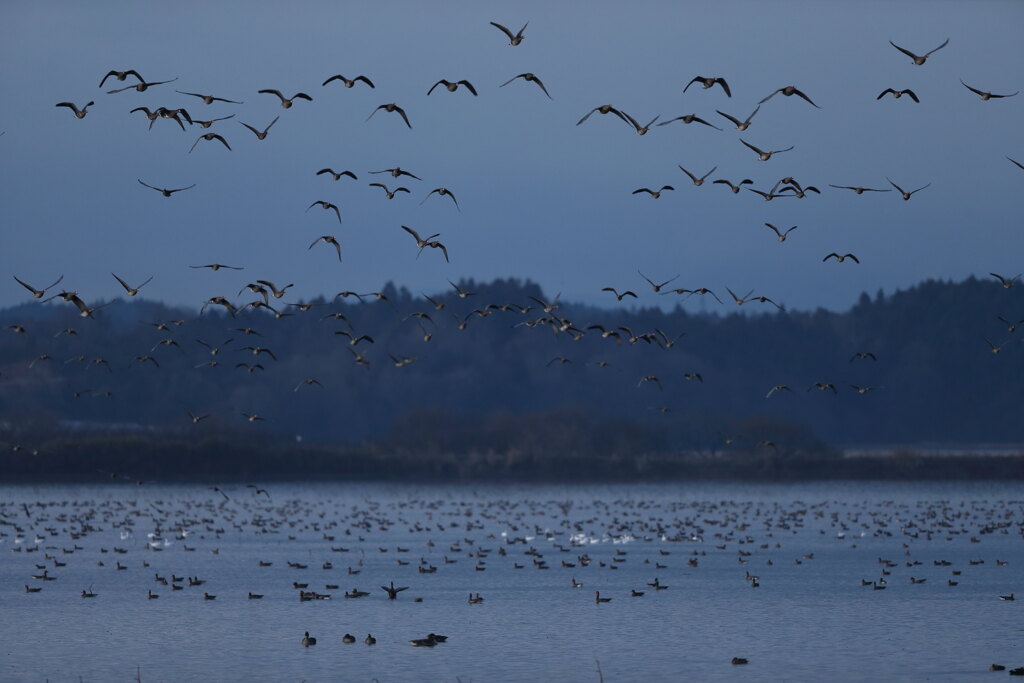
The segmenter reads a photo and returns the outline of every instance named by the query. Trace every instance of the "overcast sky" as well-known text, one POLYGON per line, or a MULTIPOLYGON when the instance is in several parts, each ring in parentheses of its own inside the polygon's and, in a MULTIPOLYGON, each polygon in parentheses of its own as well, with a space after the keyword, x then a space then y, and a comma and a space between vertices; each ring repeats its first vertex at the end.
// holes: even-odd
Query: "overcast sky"
MULTIPOLYGON (((1023 172, 1005 157, 1024 162, 1024 96, 983 101, 959 82, 1001 94, 1024 88, 1024 3, 1018 2, 515 2, 7 2, 0 4, 0 173, 0 306, 28 299, 11 274, 40 287, 57 278, 90 302, 122 293, 111 271, 135 285, 154 275, 143 296, 196 308, 214 294, 246 301, 237 290, 258 278, 295 286, 286 302, 347 290, 373 291, 389 280, 418 292, 435 293, 461 278, 525 277, 568 300, 619 306, 603 286, 635 290, 641 305, 678 301, 653 294, 636 271, 660 281, 680 275, 671 287, 753 290, 795 309, 847 308, 861 291, 892 290, 932 277, 952 278, 1024 271, 1023 172), (579 127, 574 123, 591 108, 611 103, 643 122, 694 113, 723 130, 676 122, 640 136, 616 117, 595 115, 579 127), (738 196, 710 180, 751 178, 761 191, 788 175, 823 194, 766 201, 744 189, 738 196), (197 119, 235 115, 206 131, 159 119, 151 129, 136 106, 186 108, 197 119), (740 134, 715 109, 743 119, 772 91, 790 84, 802 89, 822 108, 779 94, 762 105, 748 130, 740 134), (148 81, 178 80, 140 92, 105 93, 134 81, 98 83, 110 69, 137 69, 148 81), (906 202, 895 192, 855 194, 828 184, 890 189, 887 176, 908 190, 932 184, 906 202), (451 255, 419 250, 401 224, 427 235, 439 232, 451 255), (719 89, 683 88, 696 75, 727 78, 733 97, 719 89), (377 88, 320 83, 338 73, 369 76, 377 88), (427 90, 439 79, 469 79, 480 97, 464 91, 427 90), (263 87, 313 96, 285 110, 263 87), (950 38, 949 44, 917 67, 888 41, 922 55, 950 38), (529 20, 523 43, 514 48, 490 20, 517 30, 529 20), (796 148, 762 163, 739 138, 765 149, 796 148), (889 87, 914 90, 922 102, 875 97, 889 87), (174 90, 204 93, 245 102, 206 104, 174 90), (55 103, 96 101, 82 120, 55 103), (539 75, 553 99, 523 79, 499 86, 524 71, 539 75), (412 130, 393 114, 373 109, 391 101, 407 110, 412 130), (397 166, 417 174, 423 181, 367 173, 397 166), (322 167, 355 171, 359 181, 314 175, 322 167), (308 246, 318 235, 337 235, 344 261, 327 245, 308 246), (631 191, 668 184, 676 188, 657 200, 631 191), (338 204, 343 222, 319 208, 304 212, 317 199, 338 204), (372 181, 411 189, 389 202, 372 181), (167 198, 138 184, 137 179, 161 188, 196 187, 167 198), (862 263, 821 262, 832 251, 856 254, 862 263), (188 149, 205 131, 222 134, 234 151, 210 140, 188 149), (695 187, 677 165, 702 175, 717 167, 703 186, 695 187), (260 141, 239 122, 262 129, 280 114, 267 139, 260 141), (245 267, 242 272, 189 269, 215 262, 245 267), (764 224, 798 228, 781 244, 764 224), (424 196, 441 186, 455 193, 462 212, 446 197, 424 196)), ((699 311, 704 297, 692 297, 685 305, 699 311)))

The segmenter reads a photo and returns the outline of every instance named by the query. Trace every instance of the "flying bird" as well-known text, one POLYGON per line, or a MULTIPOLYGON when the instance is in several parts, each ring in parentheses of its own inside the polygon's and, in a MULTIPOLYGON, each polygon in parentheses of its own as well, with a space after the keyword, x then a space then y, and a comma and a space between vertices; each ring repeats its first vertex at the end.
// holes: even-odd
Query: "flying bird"
POLYGON ((211 141, 212 140, 218 140, 231 152, 231 148, 225 138, 216 133, 207 133, 199 136, 196 140, 191 148, 190 147, 189 153, 193 153, 192 152, 201 140, 211 141))
POLYGON ((137 295, 140 290, 154 278, 151 276, 137 287, 130 287, 125 281, 115 274, 111 273, 124 289, 129 297, 133 297, 137 295))
POLYGON ((395 103, 381 104, 372 111, 365 121, 369 121, 378 111, 383 110, 389 113, 393 112, 397 112, 401 117, 409 129, 412 128, 411 124, 405 111, 395 103))
POLYGON ((502 31, 509 39, 509 45, 514 46, 518 46, 525 38, 523 34, 529 22, 528 22, 514 35, 509 29, 502 25, 495 22, 488 22, 493 26, 502 31))
POLYGON ((279 90, 273 89, 265 89, 257 91, 261 94, 271 94, 277 96, 281 102, 281 107, 287 109, 292 107, 295 99, 303 99, 308 101, 312 101, 312 99, 308 94, 301 92, 297 93, 290 98, 285 98, 279 90))
POLYGON ((646 187, 635 190, 630 194, 635 194, 645 193, 649 194, 654 199, 660 198, 662 192, 667 191, 674 191, 675 188, 669 185, 663 185, 660 189, 656 191, 646 187))
POLYGON ((766 102, 772 98, 776 94, 782 93, 783 95, 788 97, 794 95, 798 96, 817 108, 822 108, 817 105, 804 93, 794 86, 790 85, 776 90, 768 96, 760 101, 759 104, 766 102))
POLYGON ((87 115, 89 106, 95 105, 93 101, 90 101, 79 109, 73 102, 61 102, 56 104, 55 107, 66 107, 70 108, 77 119, 82 119, 87 115))
POLYGON ((149 82, 141 81, 136 84, 108 91, 106 92, 109 94, 114 94, 128 90, 133 89, 139 92, 145 92, 149 87, 169 83, 179 79, 175 78, 170 80, 155 82, 149 82))
POLYGON ((680 165, 677 165, 679 169, 685 173, 691 180, 694 185, 699 187, 704 184, 706 178, 717 170, 717 166, 714 167, 702 176, 699 178, 680 165))
POLYGON ((196 97, 201 99, 203 103, 208 105, 213 103, 215 101, 237 104, 243 104, 245 102, 235 101, 210 95, 182 91, 176 90, 178 93, 196 97))
POLYGON ((713 184, 722 184, 727 185, 733 194, 738 194, 744 184, 753 184, 753 181, 749 179, 744 179, 735 184, 726 179, 718 179, 713 181, 713 184))
POLYGON ((425 198, 421 201, 421 205, 432 195, 436 193, 439 197, 448 196, 456 206, 457 210, 461 212, 459 205, 456 198, 452 192, 446 188, 441 187, 431 190, 425 198))
POLYGON ((795 146, 779 150, 765 152, 741 139, 739 140, 747 147, 758 154, 758 160, 762 161, 766 161, 770 159, 772 155, 792 150, 795 146))
POLYGON ((196 187, 195 183, 187 187, 175 189, 158 188, 147 184, 139 179, 137 179, 140 184, 148 188, 158 191, 165 197, 171 197, 173 193, 174 193, 190 189, 196 187))
POLYGON ((831 258, 835 258, 838 263, 842 263, 848 258, 858 264, 860 264, 859 260, 854 254, 850 253, 843 254, 841 255, 835 252, 832 252, 824 257, 821 262, 826 262, 831 258))
POLYGON ((538 85, 549 99, 553 99, 540 79, 534 74, 530 72, 526 72, 515 76, 499 86, 499 87, 503 87, 517 79, 522 78, 527 82, 533 82, 538 85))
POLYGON ((385 193, 387 199, 390 200, 394 198, 396 194, 400 192, 411 193, 409 189, 404 187, 396 187, 393 191, 388 188, 385 184, 381 183, 370 183, 369 186, 374 187, 379 187, 383 189, 385 193))
POLYGON ((879 100, 887 94, 892 94, 894 99, 898 99, 904 94, 910 96, 908 97, 918 104, 920 101, 917 95, 911 89, 895 90, 891 88, 887 88, 880 93, 875 100, 879 100))
POLYGON ((759 112, 759 104, 755 109, 745 120, 741 121, 734 117, 719 110, 716 110, 717 113, 733 123, 737 130, 742 131, 740 132, 747 130, 751 124, 751 120, 759 112))
POLYGON ((989 274, 998 279, 1004 288, 1009 289, 1013 287, 1021 277, 1021 273, 1016 275, 1011 278, 1007 278, 998 274, 994 273, 989 274))
POLYGON ((13 275, 11 276, 22 286, 31 292, 34 299, 40 299, 47 293, 45 292, 60 283, 63 279, 63 274, 54 282, 50 285, 42 289, 37 289, 13 275))
POLYGON ((923 65, 930 55, 946 46, 950 42, 948 37, 942 44, 921 56, 919 56, 897 45, 890 40, 891 45, 898 50, 911 58, 914 65, 923 65))
POLYGON ((579 120, 576 125, 578 126, 584 122, 595 112, 605 115, 610 113, 615 115, 620 119, 628 124, 629 122, 625 116, 618 110, 608 103, 592 109, 579 120))
POLYGON ((128 76, 134 76, 140 82, 144 82, 144 80, 138 72, 132 69, 123 71, 110 70, 102 79, 98 87, 102 88, 107 79, 112 76, 117 80, 122 82, 126 80, 128 76))
POLYGON ((649 122, 645 125, 641 126, 634 118, 627 113, 622 112, 624 117, 626 117, 628 123, 634 127, 637 134, 642 136, 646 134, 654 124, 660 117, 660 115, 656 116, 649 122))
POLYGON ((312 249, 317 243, 322 242, 326 244, 330 244, 334 246, 337 252, 339 263, 342 259, 340 245, 336 238, 331 235, 326 235, 319 237, 311 243, 307 250, 312 249))
POLYGON ((853 191, 856 195, 860 195, 866 192, 889 192, 893 190, 889 189, 878 189, 859 186, 840 186, 832 184, 828 186, 838 189, 847 189, 853 191))
POLYGON ((353 88, 357 82, 361 81, 365 83, 371 88, 375 88, 374 84, 365 75, 360 75, 352 79, 348 79, 342 75, 338 74, 326 79, 322 84, 323 87, 335 80, 341 81, 345 88, 353 88))
POLYGON ((200 126, 201 128, 206 129, 210 128, 213 124, 219 121, 234 118, 235 114, 230 115, 225 117, 219 117, 208 120, 193 119, 193 123, 200 126))
POLYGON ((700 83, 703 89, 709 89, 717 84, 723 89, 727 96, 731 98, 731 91, 725 79, 720 77, 711 77, 695 76, 684 88, 684 94, 688 89, 689 87, 695 83, 700 83))
POLYGON ((776 235, 779 242, 785 242, 789 233, 796 229, 799 227, 795 225, 787 229, 783 232, 781 231, 775 226, 769 223, 764 223, 764 225, 770 228, 776 235))
POLYGON ((668 280, 661 283, 656 283, 649 278, 640 271, 638 269, 638 274, 646 281, 651 285, 652 289, 656 293, 660 293, 661 289, 678 278, 678 275, 668 280))
POLYGON ((371 171, 370 174, 378 174, 389 173, 392 177, 397 178, 404 176, 408 176, 418 180, 423 180, 415 175, 398 167, 386 169, 379 171, 371 171))
POLYGON ((634 292, 627 290, 619 294, 616 289, 611 287, 605 287, 600 291, 607 291, 612 293, 615 297, 617 301, 621 302, 624 297, 629 296, 634 298, 638 298, 634 292))
POLYGON ((681 121, 685 124, 695 123, 700 123, 718 130, 723 130, 717 127, 694 114, 689 114, 687 115, 679 116, 657 124, 659 126, 669 125, 671 123, 677 121, 681 121))
POLYGON ((887 177, 888 182, 901 194, 903 200, 906 201, 910 199, 913 194, 929 187, 931 183, 916 189, 912 191, 908 192, 903 189, 887 177))
POLYGON ((189 266, 190 268, 195 269, 199 269, 208 268, 214 271, 221 269, 239 270, 243 270, 243 267, 236 267, 224 264, 214 263, 215 264, 210 264, 195 266, 189 266))
POLYGON ((316 175, 330 174, 334 181, 339 181, 341 177, 346 176, 350 177, 355 180, 359 179, 353 172, 346 170, 340 172, 336 172, 330 168, 323 168, 316 173, 316 175))
POLYGON ((455 82, 451 82, 444 79, 440 79, 428 90, 427 95, 429 96, 438 85, 443 85, 448 92, 455 92, 460 85, 464 86, 475 96, 479 95, 471 83, 467 80, 460 80, 455 82))
POLYGON ((279 118, 279 116, 269 123, 263 131, 256 130, 256 128, 250 125, 240 121, 241 124, 255 134, 258 140, 264 140, 267 136, 271 127, 276 123, 279 118))
POLYGON ((961 79, 960 82, 968 89, 978 95, 979 95, 982 101, 986 101, 993 99, 1006 98, 1016 96, 1021 91, 1016 91, 1011 94, 1002 95, 980 90, 968 85, 961 79))
POLYGON ((342 221, 339 208, 335 204, 322 200, 317 200, 312 203, 307 207, 306 212, 315 206, 319 205, 322 209, 327 210, 334 210, 340 224, 342 221))

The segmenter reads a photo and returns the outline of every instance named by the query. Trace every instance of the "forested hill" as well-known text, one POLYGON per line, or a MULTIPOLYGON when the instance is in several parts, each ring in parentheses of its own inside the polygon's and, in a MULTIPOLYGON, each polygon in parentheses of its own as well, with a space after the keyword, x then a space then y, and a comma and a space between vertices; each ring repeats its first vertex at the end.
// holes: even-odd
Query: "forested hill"
POLYGON ((269 297, 282 318, 264 309, 246 309, 232 317, 223 306, 210 305, 203 314, 142 300, 116 301, 84 319, 69 302, 28 303, 0 312, 0 427, 9 432, 34 424, 86 430, 160 428, 217 432, 238 430, 310 442, 335 443, 388 440, 404 448, 457 447, 459 438, 485 450, 487 435, 505 431, 549 433, 565 417, 601 425, 603 438, 635 439, 639 449, 652 429, 662 436, 656 448, 707 449, 732 436, 797 448, 816 439, 833 446, 938 443, 1024 443, 1024 348, 1016 322, 1024 317, 1024 287, 1006 288, 993 278, 955 283, 931 281, 889 295, 863 296, 848 312, 785 312, 768 303, 749 301, 738 307, 725 290, 712 294, 667 295, 680 303, 672 312, 623 304, 608 310, 559 301, 533 284, 514 280, 457 283, 468 297, 451 290, 424 296, 389 286, 379 295, 313 301, 308 310, 269 297), (717 314, 689 312, 702 297, 717 314))

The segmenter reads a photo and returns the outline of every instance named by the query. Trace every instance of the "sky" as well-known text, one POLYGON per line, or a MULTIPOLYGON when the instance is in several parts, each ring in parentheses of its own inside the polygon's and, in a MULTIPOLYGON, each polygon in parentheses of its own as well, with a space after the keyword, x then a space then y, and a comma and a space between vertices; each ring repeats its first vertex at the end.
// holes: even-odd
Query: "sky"
MULTIPOLYGON (((682 297, 655 295, 637 272, 678 287, 761 294, 794 309, 847 309, 861 292, 905 288, 925 279, 1018 274, 1022 267, 1024 173, 1005 157, 1024 162, 1023 96, 983 101, 959 83, 1007 95, 1024 87, 1024 3, 1016 2, 504 2, 28 2, 9 0, 0 5, 0 174, 0 307, 29 299, 12 275, 40 288, 58 278, 90 303, 124 294, 111 272, 134 285, 154 276, 140 296, 198 309, 212 295, 247 302, 237 291, 256 279, 295 284, 285 302, 380 288, 387 280, 430 295, 464 278, 527 277, 566 300, 609 306, 674 306, 682 297), (580 127, 575 122, 593 107, 610 103, 644 123, 694 113, 723 130, 676 122, 639 137, 623 120, 595 114, 580 127), (762 191, 789 175, 823 193, 766 201, 745 189, 737 196, 711 179, 749 180, 762 191), (186 108, 195 119, 235 115, 205 131, 159 119, 151 129, 136 106, 186 108), (98 83, 111 70, 135 69, 150 81, 178 79, 143 92, 105 93, 132 81, 98 83), (744 119, 770 92, 794 84, 822 108, 780 94, 761 105, 749 129, 740 134, 716 110, 744 119), (855 194, 829 184, 889 189, 888 177, 907 190, 929 185, 906 202, 896 192, 855 194), (420 251, 402 224, 424 235, 440 233, 451 260, 435 250, 420 251), (724 76, 732 90, 731 99, 719 89, 683 88, 697 76, 724 76), (320 83, 338 73, 369 76, 377 88, 320 83), (426 90, 440 79, 471 81, 480 96, 464 91, 426 90), (266 88, 313 96, 285 110, 266 88), (920 67, 890 45, 890 40, 920 55, 950 39, 920 67), (517 30, 528 21, 524 41, 513 48, 491 20, 517 30), (413 128, 384 110, 366 120, 378 105, 395 102, 406 110, 413 128), (889 88, 912 88, 922 102, 875 97, 889 88), (762 163, 740 140, 765 149, 795 148, 762 163), (96 101, 82 120, 55 103, 96 101), (552 97, 522 79, 498 86, 524 71, 539 75, 552 97), (358 181, 314 175, 323 167, 356 172, 358 181), (308 246, 322 234, 338 237, 342 262, 328 245, 308 246), (764 223, 799 228, 780 244, 764 223), (245 102, 206 104, 175 89, 245 102), (196 187, 167 198, 137 183, 161 187, 196 187), (603 287, 634 290, 640 297, 617 302, 603 287), (233 151, 214 141, 192 144, 206 131, 224 135, 233 151), (657 199, 631 192, 664 185, 676 188, 657 199), (821 260, 831 252, 856 254, 861 264, 821 260), (398 166, 423 180, 368 173, 398 166), (411 190, 388 201, 376 181, 411 190), (244 272, 192 269, 211 262, 244 267, 244 272), (342 221, 314 206, 319 199, 338 205, 342 221), (262 129, 281 116, 261 142, 239 123, 262 129), (717 169, 697 188, 679 168, 702 174, 717 169), (432 194, 438 186, 450 189, 460 204, 432 194)), ((687 309, 730 311, 703 297, 691 297, 687 309)))

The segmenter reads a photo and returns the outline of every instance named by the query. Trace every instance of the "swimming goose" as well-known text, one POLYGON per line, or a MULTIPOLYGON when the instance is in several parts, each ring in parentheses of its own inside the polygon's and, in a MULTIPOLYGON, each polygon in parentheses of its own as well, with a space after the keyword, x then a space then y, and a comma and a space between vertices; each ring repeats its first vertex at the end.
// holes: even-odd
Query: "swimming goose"
POLYGON ((112 90, 106 92, 109 94, 115 94, 124 91, 133 89, 139 92, 145 92, 149 87, 169 83, 178 80, 176 76, 176 78, 164 81, 156 82, 150 82, 140 81, 139 83, 129 86, 112 90))
POLYGON ((811 104, 817 108, 822 108, 817 105, 804 93, 794 86, 790 85, 776 90, 758 103, 761 104, 768 101, 776 94, 781 93, 785 96, 790 97, 788 96, 796 95, 811 104))
POLYGON ((161 193, 165 197, 171 197, 173 193, 174 193, 190 189, 196 187, 195 183, 189 186, 183 188, 173 189, 160 188, 149 185, 140 179, 136 179, 140 184, 148 188, 153 189, 161 193))
POLYGON ((383 110, 389 113, 396 112, 399 114, 409 129, 413 128, 405 111, 405 110, 394 103, 381 104, 372 111, 365 121, 369 121, 378 111, 383 110))
POLYGON ((364 643, 369 646, 372 645, 376 644, 377 640, 370 634, 368 634, 364 640, 364 643))
POLYGON ((914 102, 919 103, 920 101, 917 95, 911 89, 895 90, 891 88, 887 88, 880 93, 875 100, 879 100, 887 94, 892 94, 894 99, 898 99, 905 94, 909 96, 914 102))
POLYGON ((739 140, 747 147, 758 154, 758 161, 767 161, 775 154, 790 151, 795 148, 793 146, 779 150, 765 152, 741 139, 739 140))
POLYGON ((968 85, 960 79, 960 82, 968 89, 978 95, 979 95, 982 101, 986 101, 993 99, 1006 98, 1016 96, 1021 91, 1016 91, 1011 94, 1001 95, 983 91, 980 90, 968 85))
POLYGON ((128 76, 131 75, 137 78, 139 82, 144 82, 144 80, 138 72, 133 69, 122 71, 110 70, 102 79, 98 87, 102 88, 105 82, 109 77, 114 76, 119 81, 125 81, 128 76))
POLYGON ((999 599, 1003 601, 1014 601, 1015 599, 1015 593, 1011 593, 1008 595, 1001 595, 1000 594, 999 599))
POLYGON ((215 101, 238 104, 244 104, 244 102, 236 101, 231 100, 214 96, 176 90, 178 93, 197 97, 201 99, 203 103, 208 105, 213 103, 215 101))
POLYGON ((31 292, 34 299, 40 299, 45 295, 47 291, 61 282, 63 278, 62 274, 55 282, 43 289, 37 289, 16 277, 17 276, 12 276, 19 284, 31 292))
POLYGON ((752 113, 742 122, 736 118, 719 110, 715 112, 724 117, 734 124, 737 130, 744 131, 751 125, 751 121, 754 116, 759 110, 759 104, 752 113))
POLYGON ((519 78, 523 78, 527 82, 533 82, 538 85, 549 99, 553 99, 540 79, 534 74, 530 72, 526 72, 515 76, 499 86, 500 87, 504 87, 513 81, 519 78))
POLYGON ((357 82, 361 81, 365 83, 371 88, 375 88, 374 84, 365 75, 360 75, 352 79, 348 79, 339 73, 326 79, 322 84, 323 87, 335 80, 341 81, 345 88, 353 88, 357 82))
POLYGON ((725 79, 720 77, 711 77, 695 76, 684 88, 684 94, 690 86, 695 83, 700 83, 703 89, 709 89, 716 84, 720 85, 727 96, 731 98, 731 91, 725 79))
POLYGON ((301 642, 304 647, 314 646, 317 642, 315 637, 311 637, 308 631, 306 631, 303 638, 301 642))
POLYGON ((276 123, 280 116, 278 116, 268 124, 268 126, 262 131, 257 130, 256 128, 248 124, 241 122, 240 123, 255 134, 258 140, 264 140, 267 136, 271 127, 276 123))
POLYGON ((595 603, 598 604, 610 602, 613 598, 602 598, 599 591, 595 591, 595 603))
POLYGON ((342 642, 346 644, 350 644, 355 643, 356 640, 354 636, 346 632, 342 638, 342 642))
POLYGON ((923 65, 930 55, 946 46, 950 42, 948 37, 943 43, 934 49, 926 53, 922 56, 919 56, 897 45, 890 40, 891 45, 898 50, 911 58, 914 65, 923 65))
POLYGON ((523 34, 529 22, 528 22, 514 35, 509 29, 502 25, 492 21, 490 24, 503 32, 508 37, 510 46, 518 46, 525 38, 523 34))
POLYGON ((451 82, 444 79, 440 79, 428 90, 427 95, 429 96, 438 85, 444 85, 448 92, 455 92, 460 85, 465 86, 474 96, 478 95, 477 91, 468 80, 460 80, 455 82, 451 82))
POLYGON ((270 94, 275 95, 281 100, 281 107, 287 109, 292 107, 295 99, 303 99, 308 101, 312 101, 312 99, 308 94, 300 92, 295 94, 290 98, 285 98, 279 90, 273 89, 264 89, 257 92, 261 94, 270 94))
POLYGON ((95 105, 93 101, 90 101, 80 109, 72 102, 61 102, 54 105, 57 107, 66 107, 71 108, 76 119, 82 119, 87 115, 89 106, 95 105))

